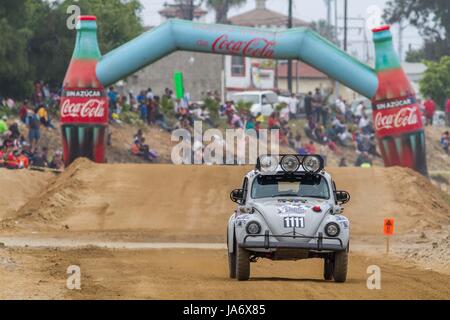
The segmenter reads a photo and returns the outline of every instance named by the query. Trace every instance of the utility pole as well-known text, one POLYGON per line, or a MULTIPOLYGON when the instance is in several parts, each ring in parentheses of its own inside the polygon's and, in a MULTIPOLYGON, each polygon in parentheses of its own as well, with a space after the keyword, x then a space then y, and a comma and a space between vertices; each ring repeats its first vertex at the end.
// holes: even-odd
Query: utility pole
POLYGON ((347 47, 348 27, 348 0, 344 0, 344 51, 347 51, 347 47))
POLYGON ((402 23, 402 19, 401 18, 399 22, 398 39, 398 53, 400 61, 401 63, 403 60, 403 31, 405 28, 402 23))
POLYGON ((340 46, 338 35, 338 0, 334 0, 334 23, 335 39, 336 45, 340 46))
MULTIPOLYGON (((292 74, 293 76, 292 60, 288 60, 288 89, 289 93, 292 93, 293 91, 292 74)), ((288 24, 288 29, 291 29, 293 26, 293 0, 288 0, 289 2, 288 24)))
POLYGON ((188 20, 193 21, 194 19, 194 11, 195 9, 194 4, 194 0, 188 0, 188 20))

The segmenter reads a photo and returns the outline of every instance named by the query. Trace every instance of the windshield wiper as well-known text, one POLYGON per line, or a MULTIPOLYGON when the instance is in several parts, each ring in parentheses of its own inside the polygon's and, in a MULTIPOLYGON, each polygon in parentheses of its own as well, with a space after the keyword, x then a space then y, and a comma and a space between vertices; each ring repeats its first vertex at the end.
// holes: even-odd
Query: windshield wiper
POLYGON ((291 194, 287 193, 285 194, 278 194, 272 195, 272 198, 277 197, 298 197, 298 195, 296 194, 291 194))

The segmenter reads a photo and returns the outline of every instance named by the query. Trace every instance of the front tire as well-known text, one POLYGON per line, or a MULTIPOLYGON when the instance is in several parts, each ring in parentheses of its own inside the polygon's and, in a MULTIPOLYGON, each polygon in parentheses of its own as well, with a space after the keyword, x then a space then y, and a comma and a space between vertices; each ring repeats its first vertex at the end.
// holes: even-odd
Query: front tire
POLYGON ((324 279, 328 281, 329 281, 333 280, 333 276, 334 262, 332 258, 333 257, 326 257, 324 260, 324 279))
POLYGON ((233 241, 233 251, 232 253, 228 252, 229 273, 229 277, 232 279, 236 279, 236 243, 234 239, 233 241))
POLYGON ((335 253, 334 262, 333 279, 334 277, 335 282, 341 283, 345 282, 347 278, 348 260, 348 251, 341 251, 335 253))
POLYGON ((250 252, 238 246, 236 246, 236 277, 238 281, 245 281, 249 280, 250 276, 250 252))

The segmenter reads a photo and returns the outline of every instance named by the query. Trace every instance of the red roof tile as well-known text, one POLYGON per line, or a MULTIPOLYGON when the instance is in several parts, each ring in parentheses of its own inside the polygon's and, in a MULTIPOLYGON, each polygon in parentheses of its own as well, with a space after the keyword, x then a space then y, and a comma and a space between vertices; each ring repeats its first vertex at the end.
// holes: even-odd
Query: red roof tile
MULTIPOLYGON (((308 65, 302 62, 294 61, 293 62, 293 77, 297 77, 296 76, 298 72, 299 77, 302 78, 314 78, 323 79, 328 78, 328 76, 308 65)), ((288 68, 288 64, 286 63, 279 63, 278 66, 278 77, 283 78, 287 78, 288 68)))

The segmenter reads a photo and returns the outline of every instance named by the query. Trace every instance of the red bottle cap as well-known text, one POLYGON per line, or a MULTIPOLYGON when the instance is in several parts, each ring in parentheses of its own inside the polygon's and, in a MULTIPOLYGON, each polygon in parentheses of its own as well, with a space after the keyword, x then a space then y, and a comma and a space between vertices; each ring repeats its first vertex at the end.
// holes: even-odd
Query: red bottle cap
POLYGON ((84 16, 79 16, 78 20, 79 19, 81 21, 94 21, 98 20, 96 18, 96 16, 91 16, 88 15, 84 16))
POLYGON ((372 29, 372 32, 376 33, 379 32, 383 31, 390 30, 390 26, 388 25, 385 25, 372 29))

